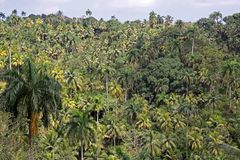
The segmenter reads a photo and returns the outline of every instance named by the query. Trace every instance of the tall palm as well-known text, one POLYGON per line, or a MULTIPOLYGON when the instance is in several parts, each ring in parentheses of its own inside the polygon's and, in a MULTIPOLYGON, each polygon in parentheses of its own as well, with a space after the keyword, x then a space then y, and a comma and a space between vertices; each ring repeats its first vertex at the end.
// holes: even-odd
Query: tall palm
POLYGON ((125 103, 128 99, 128 93, 129 95, 128 91, 132 88, 133 90, 134 80, 135 80, 134 73, 134 69, 132 67, 126 66, 125 67, 121 69, 121 72, 118 81, 119 79, 119 83, 122 84, 123 88, 125 88, 125 103))
POLYGON ((104 96, 100 94, 96 94, 98 95, 94 95, 92 99, 92 106, 91 104, 92 110, 96 112, 96 120, 98 126, 99 123, 99 115, 100 111, 102 111, 106 109, 106 101, 104 96))
POLYGON ((191 54, 193 55, 194 54, 195 44, 196 32, 196 28, 194 27, 190 28, 186 31, 186 33, 185 34, 188 40, 191 40, 191 44, 192 42, 191 47, 192 45, 191 50, 191 54))
POLYGON ((176 27, 182 29, 184 25, 184 22, 181 20, 176 20, 175 25, 176 27))
POLYGON ((172 159, 172 154, 173 150, 177 147, 176 144, 176 138, 173 134, 169 133, 167 134, 162 134, 160 138, 161 140, 161 146, 160 146, 162 150, 163 154, 164 152, 164 157, 169 157, 166 159, 172 159))
MULTIPOLYGON (((100 141, 100 136, 99 138, 101 130, 99 122, 99 115, 100 111, 101 111, 105 110, 106 106, 106 101, 104 96, 100 94, 98 94, 94 96, 92 100, 93 101, 92 104, 92 110, 96 112, 96 126, 97 124, 96 132, 97 136, 96 134, 96 141, 98 144, 100 141)), ((99 150, 99 145, 100 147, 99 143, 97 147, 96 150, 96 159, 98 160, 99 150)))
POLYGON ((186 157, 188 158, 188 138, 187 134, 188 136, 189 124, 190 118, 198 115, 198 109, 196 105, 192 103, 187 102, 183 102, 177 110, 178 110, 178 114, 179 113, 186 117, 186 157))
POLYGON ((6 17, 4 13, 2 12, 0 12, 0 17, 1 19, 5 19, 6 17))
POLYGON ((123 134, 124 136, 124 131, 125 125, 121 122, 116 122, 116 120, 110 120, 107 122, 106 131, 106 136, 112 139, 113 141, 113 145, 115 150, 116 148, 116 140, 122 138, 123 134))
POLYGON ((221 96, 220 98, 219 94, 212 92, 214 93, 210 93, 207 98, 207 104, 205 105, 210 106, 212 107, 212 113, 214 113, 215 109, 219 104, 221 101, 221 96))
POLYGON ((71 71, 66 72, 65 75, 66 82, 69 87, 69 95, 72 96, 74 95, 74 91, 79 91, 81 88, 80 84, 78 82, 79 79, 81 82, 81 78, 77 79, 79 78, 77 77, 75 72, 71 70, 71 71))
POLYGON ((1 103, 5 107, 6 111, 13 113, 15 117, 21 116, 29 118, 29 140, 30 146, 32 143, 32 138, 38 135, 38 123, 41 116, 45 126, 49 124, 51 114, 55 115, 57 111, 57 107, 61 107, 61 102, 60 91, 61 87, 59 83, 55 80, 49 77, 43 71, 38 68, 29 60, 27 60, 24 65, 20 71, 14 70, 8 70, 0 74, 0 81, 6 81, 7 83, 5 90, 1 93, 0 98, 1 103))
POLYGON ((239 75, 239 62, 238 62, 235 60, 231 60, 229 61, 228 61, 224 64, 223 69, 223 79, 227 86, 227 90, 226 90, 228 95, 229 101, 229 107, 231 110, 232 106, 231 102, 232 94, 233 85, 239 75))
POLYGON ((169 15, 165 16, 165 26, 167 26, 171 25, 173 21, 173 17, 169 15))
POLYGON ((157 16, 155 12, 153 10, 151 13, 150 11, 149 18, 150 27, 153 28, 156 26, 157 22, 157 16))
POLYGON ((158 134, 157 134, 152 130, 148 130, 146 134, 145 132, 146 135, 144 135, 143 140, 143 146, 142 151, 144 155, 142 156, 146 157, 150 157, 148 158, 152 160, 154 159, 155 159, 155 158, 160 156, 161 149, 160 146, 160 142, 158 134))
POLYGON ((76 109, 71 112, 71 117, 70 121, 66 124, 67 130, 67 134, 69 138, 70 139, 74 142, 76 139, 79 144, 80 148, 79 153, 79 157, 78 155, 79 160, 83 160, 84 158, 84 152, 87 148, 95 135, 95 131, 94 129, 95 125, 95 121, 91 118, 88 111, 82 112, 77 111, 76 109))

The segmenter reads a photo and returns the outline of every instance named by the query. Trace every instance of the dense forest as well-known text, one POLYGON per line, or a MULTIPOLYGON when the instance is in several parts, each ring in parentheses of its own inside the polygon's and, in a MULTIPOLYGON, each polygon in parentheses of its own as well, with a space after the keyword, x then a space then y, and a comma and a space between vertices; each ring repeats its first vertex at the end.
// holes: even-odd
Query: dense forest
POLYGON ((154 12, 149 13, 149 19, 121 22, 113 15, 110 20, 97 19, 93 17, 90 10, 86 10, 86 15, 81 18, 69 18, 59 11, 55 14, 28 15, 24 12, 19 13, 14 9, 10 15, 0 12, 0 160, 43 160, 136 160, 239 160, 240 152, 240 13, 233 14, 225 17, 219 12, 214 12, 207 17, 194 22, 185 22, 181 20, 174 20, 170 15, 162 16, 154 12))

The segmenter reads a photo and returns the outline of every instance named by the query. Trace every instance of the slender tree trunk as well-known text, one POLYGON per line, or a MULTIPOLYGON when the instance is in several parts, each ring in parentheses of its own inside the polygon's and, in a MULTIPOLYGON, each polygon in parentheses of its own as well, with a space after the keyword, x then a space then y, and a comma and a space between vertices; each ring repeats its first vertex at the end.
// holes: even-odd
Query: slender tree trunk
POLYGON ((212 105, 212 114, 214 114, 215 110, 215 105, 212 105))
MULTIPOLYGON (((134 123, 133 133, 133 137, 134 149, 136 149, 136 130, 135 132, 136 128, 135 130, 135 125, 134 123)), ((132 123, 133 123, 133 122, 132 121, 132 123)))
POLYGON ((125 92, 125 102, 127 102, 128 98, 128 89, 126 89, 125 92))
MULTIPOLYGON (((115 132, 113 140, 114 148, 115 151, 116 149, 116 132, 115 132)), ((115 120, 117 120, 118 117, 116 116, 118 115, 117 110, 116 108, 118 103, 117 102, 116 100, 115 114, 115 120)), ((116 121, 114 121, 114 125, 116 122, 116 121)))
POLYGON ((99 111, 97 111, 97 126, 98 128, 99 120, 99 111))
POLYGON ((232 91, 230 84, 229 86, 229 107, 231 111, 232 109, 232 102, 231 104, 232 91))
POLYGON ((96 156, 96 160, 98 160, 99 152, 98 144, 99 142, 98 132, 99 126, 99 113, 97 110, 97 145, 96 156))
POLYGON ((192 51, 191 52, 193 56, 194 53, 195 41, 193 37, 192 44, 192 51))
POLYGON ((150 140, 151 152, 151 160, 153 160, 154 159, 153 152, 152 137, 152 136, 151 134, 150 140))
POLYGON ((135 129, 134 127, 133 134, 133 139, 134 143, 133 141, 134 145, 134 149, 136 149, 136 134, 135 129))
POLYGON ((116 135, 114 135, 113 144, 114 142, 114 150, 116 150, 116 135))
POLYGON ((9 50, 9 69, 12 70, 12 55, 10 47, 9 50))
POLYGON ((187 127, 186 134, 186 159, 188 160, 188 122, 189 124, 188 120, 189 122, 189 118, 187 118, 186 129, 187 127))
POLYGON ((84 149, 82 139, 80 142, 81 147, 80 145, 80 150, 78 158, 80 160, 84 160, 84 155, 83 155, 84 153, 84 149))
POLYGON ((105 79, 106 77, 106 90, 107 98, 108 100, 109 90, 109 78, 107 73, 105 79))

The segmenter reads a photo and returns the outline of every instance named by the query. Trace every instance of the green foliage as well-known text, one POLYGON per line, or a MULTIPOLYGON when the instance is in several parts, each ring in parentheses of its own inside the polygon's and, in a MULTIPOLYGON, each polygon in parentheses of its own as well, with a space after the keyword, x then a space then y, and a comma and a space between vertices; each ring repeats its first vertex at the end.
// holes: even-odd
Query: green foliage
POLYGON ((220 12, 214 12, 207 18, 200 19, 195 23, 187 23, 178 19, 173 25, 173 16, 161 16, 154 12, 149 13, 149 19, 144 21, 129 21, 122 23, 114 16, 108 21, 98 20, 93 17, 92 11, 87 10, 85 18, 69 18, 59 11, 55 14, 45 15, 32 15, 27 17, 23 11, 21 18, 15 9, 11 15, 7 16, 0 12, 0 104, 0 159, 59 159, 130 160, 148 159, 153 160, 162 159, 185 160, 192 159, 196 160, 207 159, 238 159, 240 146, 239 117, 240 97, 239 18, 239 13, 225 17, 220 12), (39 128, 39 134, 34 137, 31 150, 26 139, 31 138, 31 128, 39 128))

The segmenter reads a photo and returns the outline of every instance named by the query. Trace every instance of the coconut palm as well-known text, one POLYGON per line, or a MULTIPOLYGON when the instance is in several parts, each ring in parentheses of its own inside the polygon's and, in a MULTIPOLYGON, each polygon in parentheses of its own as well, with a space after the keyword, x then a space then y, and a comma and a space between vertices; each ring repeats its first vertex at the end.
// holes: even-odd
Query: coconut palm
POLYGON ((191 27, 193 28, 188 29, 185 34, 188 40, 191 40, 191 44, 192 42, 191 47, 192 45, 191 50, 191 55, 195 54, 194 53, 195 45, 196 32, 196 28, 195 27, 191 27))
POLYGON ((153 10, 151 13, 150 11, 149 18, 150 27, 153 28, 156 26, 157 22, 157 16, 155 12, 153 10))
POLYGON ((161 143, 160 138, 156 132, 152 130, 147 131, 146 134, 144 131, 143 140, 142 154, 141 152, 140 156, 145 158, 148 159, 148 158, 152 160, 153 160, 157 157, 159 157, 161 152, 160 143, 161 143))
POLYGON ((226 93, 228 94, 229 102, 229 108, 232 109, 232 105, 231 101, 233 88, 233 84, 234 84, 236 80, 239 75, 239 62, 238 62, 235 60, 230 60, 232 61, 228 61, 224 64, 223 69, 223 79, 227 86, 227 88, 226 93))
POLYGON ((1 19, 5 19, 6 17, 4 13, 2 12, 0 12, 0 17, 1 19))
POLYGON ((5 90, 1 93, 0 97, 2 105, 5 107, 6 111, 13 113, 15 117, 23 116, 29 118, 29 144, 32 145, 32 138, 38 135, 38 123, 41 118, 43 121, 45 126, 49 125, 50 119, 50 115, 56 115, 57 111, 57 107, 61 107, 61 102, 60 91, 61 87, 59 83, 55 80, 51 78, 47 75, 41 70, 35 66, 33 62, 29 60, 27 60, 21 70, 22 71, 12 70, 8 70, 0 74, 0 80, 8 82, 7 83, 5 90))
POLYGON ((111 120, 112 121, 108 121, 110 122, 108 123, 106 128, 107 128, 106 134, 108 137, 113 139, 113 145, 115 149, 116 147, 116 139, 121 137, 121 131, 120 133, 121 127, 119 126, 121 126, 119 122, 118 125, 115 121, 111 120))
POLYGON ((196 105, 193 104, 188 102, 183 102, 177 110, 178 110, 178 114, 179 113, 186 117, 186 157, 189 158, 188 155, 188 138, 187 134, 188 136, 189 124, 190 118, 196 116, 198 113, 198 107, 197 109, 196 105))
POLYGON ((72 109, 70 121, 66 124, 67 130, 67 135, 71 141, 79 144, 79 153, 78 158, 79 160, 83 160, 84 158, 84 153, 89 146, 95 136, 95 132, 94 128, 95 126, 95 122, 89 115, 89 111, 81 112, 75 109, 73 111, 72 109))

